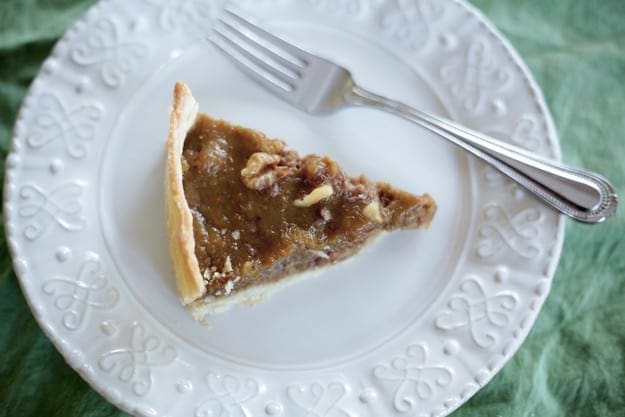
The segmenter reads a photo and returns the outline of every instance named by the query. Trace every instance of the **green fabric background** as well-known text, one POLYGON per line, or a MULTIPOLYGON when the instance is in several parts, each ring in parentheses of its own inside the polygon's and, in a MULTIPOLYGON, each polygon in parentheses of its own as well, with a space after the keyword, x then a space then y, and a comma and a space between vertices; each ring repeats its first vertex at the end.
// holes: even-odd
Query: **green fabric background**
MULTIPOLYGON (((603 225, 589 226, 568 221, 564 248, 551 293, 530 336, 516 355, 486 387, 452 416, 459 417, 625 416, 625 207, 616 216, 603 225)), ((474 4, 481 9, 510 40, 528 64, 544 92, 560 135, 565 162, 602 172, 615 183, 618 195, 625 196, 625 0, 473 0, 474 4)), ((125 415, 100 397, 66 364, 40 330, 26 304, 12 269, 4 235, 0 233, 0 416, 120 416, 125 415)), ((86 10, 93 0, 0 0, 0 140, 2 171, 14 120, 28 86, 56 40, 68 26, 86 10)))

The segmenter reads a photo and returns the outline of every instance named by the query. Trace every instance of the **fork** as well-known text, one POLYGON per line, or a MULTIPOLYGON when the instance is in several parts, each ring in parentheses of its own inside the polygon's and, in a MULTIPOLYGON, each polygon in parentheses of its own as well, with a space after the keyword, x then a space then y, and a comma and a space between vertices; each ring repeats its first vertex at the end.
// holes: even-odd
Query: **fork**
POLYGON ((527 151, 468 128, 450 120, 425 112, 366 90, 355 83, 349 71, 345 68, 293 45, 254 24, 231 10, 225 9, 208 39, 247 75, 271 92, 299 109, 315 115, 328 114, 345 107, 356 106, 370 106, 407 119, 439 135, 491 165, 558 211, 576 220, 587 223, 598 223, 613 215, 617 207, 617 197, 609 181, 597 173, 565 166, 557 162, 537 156, 527 151))

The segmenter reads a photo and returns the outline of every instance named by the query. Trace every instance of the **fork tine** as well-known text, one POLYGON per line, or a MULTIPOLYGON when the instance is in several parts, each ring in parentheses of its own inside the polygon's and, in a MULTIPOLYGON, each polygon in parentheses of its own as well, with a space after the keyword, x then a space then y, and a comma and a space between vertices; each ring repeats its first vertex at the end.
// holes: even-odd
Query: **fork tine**
POLYGON ((293 86, 277 78, 271 73, 266 72, 260 68, 254 66, 250 62, 245 60, 243 56, 238 56, 218 41, 213 38, 209 38, 209 41, 238 67, 243 72, 269 90, 283 97, 291 91, 293 90, 293 86))
POLYGON ((240 38, 260 51, 277 64, 283 66, 287 71, 294 73, 292 78, 296 78, 301 74, 301 70, 304 69, 297 60, 280 50, 277 47, 266 40, 258 38, 259 36, 249 31, 249 29, 239 27, 238 23, 233 24, 223 19, 219 19, 219 23, 224 26, 230 31, 237 34, 236 35, 240 38))
POLYGON ((287 90, 293 90, 294 88, 293 83, 292 85, 293 78, 291 78, 281 70, 273 66, 264 60, 253 51, 253 49, 245 46, 217 28, 214 28, 214 33, 221 38, 222 41, 231 49, 235 51, 255 66, 257 69, 267 73, 278 80, 286 86, 288 86, 287 90))
POLYGON ((259 27, 231 10, 226 8, 224 12, 248 30, 259 36, 262 39, 264 39, 283 50, 295 61, 291 62, 303 68, 309 64, 311 54, 285 41, 265 30, 259 27))

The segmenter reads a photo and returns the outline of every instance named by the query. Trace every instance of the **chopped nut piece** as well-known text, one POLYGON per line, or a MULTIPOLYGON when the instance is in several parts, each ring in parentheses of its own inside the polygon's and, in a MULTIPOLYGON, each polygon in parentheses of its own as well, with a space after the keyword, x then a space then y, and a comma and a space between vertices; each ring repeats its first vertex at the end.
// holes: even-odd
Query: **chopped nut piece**
POLYGON ((324 251, 318 250, 312 250, 311 248, 310 252, 314 254, 319 258, 325 259, 329 259, 329 257, 324 251))
POLYGON ((228 295, 231 293, 234 287, 233 281, 229 280, 226 284, 224 288, 225 294, 228 295))
POLYGON ((330 211, 327 207, 322 207, 319 213, 319 214, 321 218, 325 221, 328 221, 332 219, 332 215, 330 211))
POLYGON ((225 262, 224 261, 224 266, 222 270, 222 273, 225 274, 232 273, 233 271, 230 256, 227 256, 225 262))
POLYGON ((242 181, 249 189, 258 190, 269 188, 276 182, 278 178, 272 166, 275 167, 280 161, 280 156, 263 152, 256 152, 250 156, 247 162, 246 167, 241 170, 241 177, 242 181))
POLYGON ((305 185, 316 187, 329 181, 334 185, 338 186, 346 176, 337 165, 336 162, 327 157, 322 157, 315 155, 308 155, 303 157, 301 163, 301 175, 305 185))
POLYGON ((384 221, 380 210, 380 206, 378 202, 377 201, 373 201, 365 206, 363 210, 363 214, 369 219, 378 223, 383 223, 384 221))
POLYGON ((318 187, 313 190, 308 194, 302 198, 295 200, 293 204, 297 207, 309 207, 330 196, 334 193, 334 191, 331 185, 323 185, 318 187))
POLYGON ((239 240, 240 236, 240 232, 237 230, 236 230, 231 233, 233 239, 235 240, 239 240))
POLYGON ((248 260, 244 262, 240 270, 242 274, 246 274, 250 272, 251 271, 253 266, 253 262, 248 260))

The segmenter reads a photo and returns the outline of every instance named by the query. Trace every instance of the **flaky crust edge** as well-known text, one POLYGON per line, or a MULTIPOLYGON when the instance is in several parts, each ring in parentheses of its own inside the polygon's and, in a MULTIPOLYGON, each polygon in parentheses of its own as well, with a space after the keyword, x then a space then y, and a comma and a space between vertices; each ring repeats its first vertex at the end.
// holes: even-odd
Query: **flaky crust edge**
POLYGON ((184 194, 182 164, 181 160, 185 139, 188 132, 195 123, 199 107, 190 90, 184 83, 177 82, 174 87, 174 91, 167 142, 166 198, 167 212, 167 225, 169 237, 170 254, 172 259, 177 287, 182 303, 187 305, 204 296, 206 290, 195 254, 195 243, 193 231, 193 217, 184 194))

